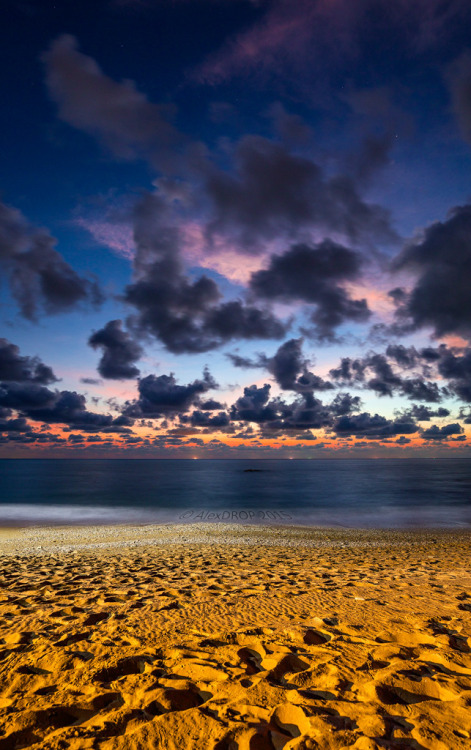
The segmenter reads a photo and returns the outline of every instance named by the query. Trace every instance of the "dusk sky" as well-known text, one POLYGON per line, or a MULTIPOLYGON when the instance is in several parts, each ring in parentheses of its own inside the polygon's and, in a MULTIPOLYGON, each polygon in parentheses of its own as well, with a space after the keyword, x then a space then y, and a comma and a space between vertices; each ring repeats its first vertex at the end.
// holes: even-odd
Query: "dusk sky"
POLYGON ((7 0, 2 5, 2 160, 0 206, 0 457, 271 458, 470 456, 471 428, 471 4, 464 0, 149 0, 7 0))

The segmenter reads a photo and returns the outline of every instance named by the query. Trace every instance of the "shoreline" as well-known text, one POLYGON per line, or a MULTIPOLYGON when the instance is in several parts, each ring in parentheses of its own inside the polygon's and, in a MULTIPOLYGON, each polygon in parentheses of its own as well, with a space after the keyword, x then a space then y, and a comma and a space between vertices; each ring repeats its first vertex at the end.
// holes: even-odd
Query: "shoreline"
POLYGON ((381 546, 405 544, 444 543, 456 539, 471 540, 471 529, 461 527, 452 529, 440 527, 389 528, 351 528, 335 526, 331 527, 298 525, 282 525, 203 522, 202 523, 168 523, 156 524, 136 524, 53 526, 0 526, 0 556, 14 554, 46 554, 50 552, 65 552, 106 549, 179 545, 195 545, 258 546, 300 547, 341 546, 381 546))

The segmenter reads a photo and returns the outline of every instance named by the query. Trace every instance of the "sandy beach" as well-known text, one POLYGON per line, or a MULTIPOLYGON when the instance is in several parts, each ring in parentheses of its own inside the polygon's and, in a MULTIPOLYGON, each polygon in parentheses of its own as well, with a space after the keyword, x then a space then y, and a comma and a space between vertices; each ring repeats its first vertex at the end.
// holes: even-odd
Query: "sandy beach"
POLYGON ((137 750, 143 748, 242 750, 340 749, 463 750, 471 746, 471 533, 463 531, 360 531, 202 524, 175 526, 4 529, 0 535, 1 574, 0 605, 0 750, 28 747, 54 750, 92 748, 137 750))

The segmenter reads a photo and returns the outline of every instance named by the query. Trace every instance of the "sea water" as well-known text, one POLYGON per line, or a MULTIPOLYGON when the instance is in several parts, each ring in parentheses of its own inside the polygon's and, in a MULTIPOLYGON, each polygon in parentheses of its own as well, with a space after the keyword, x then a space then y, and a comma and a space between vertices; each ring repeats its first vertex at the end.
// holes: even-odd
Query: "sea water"
POLYGON ((471 462, 465 459, 263 460, 92 460, 88 459, 58 460, 27 459, 13 460, 0 460, 0 525, 107 524, 120 523, 219 522, 318 525, 356 528, 471 527, 471 462))

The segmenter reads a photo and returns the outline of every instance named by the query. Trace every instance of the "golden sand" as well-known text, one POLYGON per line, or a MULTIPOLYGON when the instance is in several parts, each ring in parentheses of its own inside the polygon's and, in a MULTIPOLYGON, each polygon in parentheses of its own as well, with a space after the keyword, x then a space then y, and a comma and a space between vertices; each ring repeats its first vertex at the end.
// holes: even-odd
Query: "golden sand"
POLYGON ((360 532, 332 530, 270 529, 202 526, 26 530, 0 536, 1 583, 0 596, 0 750, 15 750, 26 747, 54 750, 102 749, 279 750, 318 748, 462 750, 471 748, 471 577, 469 569, 471 535, 464 532, 360 532))

